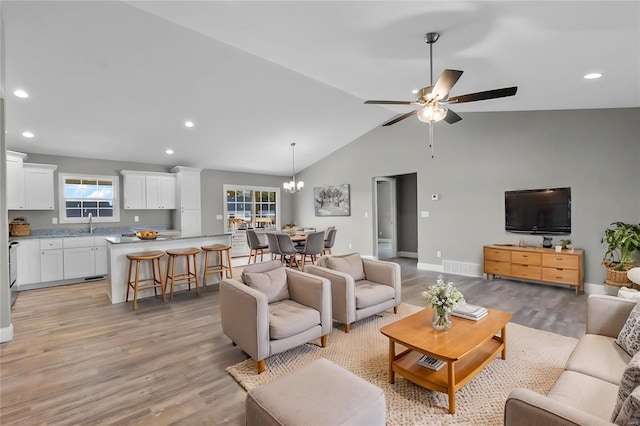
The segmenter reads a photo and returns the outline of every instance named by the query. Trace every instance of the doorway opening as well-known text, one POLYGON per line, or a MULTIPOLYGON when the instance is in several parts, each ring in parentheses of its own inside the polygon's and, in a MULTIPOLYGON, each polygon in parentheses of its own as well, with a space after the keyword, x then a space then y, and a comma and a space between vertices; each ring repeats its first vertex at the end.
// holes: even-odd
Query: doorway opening
POLYGON ((418 222, 417 199, 417 173, 411 173, 403 175, 377 177, 373 179, 374 208, 373 233, 373 241, 374 255, 379 259, 388 259, 398 257, 409 257, 418 259, 418 245, 417 230, 418 222))

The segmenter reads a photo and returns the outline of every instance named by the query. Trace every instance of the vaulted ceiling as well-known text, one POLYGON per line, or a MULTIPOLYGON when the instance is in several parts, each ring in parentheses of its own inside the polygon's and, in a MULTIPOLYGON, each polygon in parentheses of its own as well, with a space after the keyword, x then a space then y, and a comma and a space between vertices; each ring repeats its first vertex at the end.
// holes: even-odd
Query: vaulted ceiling
MULTIPOLYGON (((640 1, 407 1, 101 1, 2 1, 5 26, 6 138, 8 149, 27 152, 284 175, 291 173, 291 142, 296 142, 296 172, 305 168, 409 108, 362 105, 365 99, 413 99, 411 90, 429 85, 429 50, 423 39, 426 32, 440 31, 441 39, 434 45, 434 79, 445 67, 465 71, 450 94, 456 95, 516 85, 520 88, 514 97, 457 105, 454 110, 464 119, 455 126, 465 126, 464 112, 640 107, 640 1), (584 74, 601 72, 600 80, 584 80, 584 74), (25 89, 29 98, 14 97, 15 89, 25 89), (32 131, 34 138, 22 137, 23 131, 32 131), (195 124, 190 128, 183 126, 187 119, 195 124)), ((392 136, 394 126, 385 128, 392 136)))

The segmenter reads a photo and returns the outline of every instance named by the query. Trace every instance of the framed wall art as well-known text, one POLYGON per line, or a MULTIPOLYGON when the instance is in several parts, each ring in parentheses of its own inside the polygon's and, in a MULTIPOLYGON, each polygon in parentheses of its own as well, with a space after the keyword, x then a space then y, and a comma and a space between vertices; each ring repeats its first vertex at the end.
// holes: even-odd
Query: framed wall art
POLYGON ((315 216, 350 216, 350 184, 344 184, 342 185, 315 187, 314 190, 315 216))

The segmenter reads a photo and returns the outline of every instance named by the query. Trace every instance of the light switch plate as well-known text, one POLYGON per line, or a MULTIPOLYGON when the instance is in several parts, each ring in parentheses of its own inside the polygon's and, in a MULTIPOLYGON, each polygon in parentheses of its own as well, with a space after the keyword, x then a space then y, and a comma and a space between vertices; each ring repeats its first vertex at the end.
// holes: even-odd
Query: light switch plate
POLYGON ((222 220, 223 218, 223 216, 219 214, 217 215, 216 216, 216 220, 222 220))
POLYGON ((421 211, 421 217, 424 218, 428 218, 429 216, 429 211, 421 211))

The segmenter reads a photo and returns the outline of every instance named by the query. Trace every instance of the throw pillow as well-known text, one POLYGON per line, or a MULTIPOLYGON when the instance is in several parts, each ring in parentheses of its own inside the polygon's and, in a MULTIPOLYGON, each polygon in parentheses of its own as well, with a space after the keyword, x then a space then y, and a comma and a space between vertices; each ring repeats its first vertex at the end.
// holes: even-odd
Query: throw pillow
POLYGON ((329 268, 349 275, 356 281, 365 279, 365 277, 362 260, 359 254, 355 253, 349 255, 336 257, 332 256, 327 258, 329 268))
POLYGON ((616 340, 617 344, 630 355, 633 356, 640 350, 640 302, 638 302, 631 312, 624 326, 620 332, 616 340))
POLYGON ((616 421, 623 405, 629 396, 636 388, 640 387, 640 350, 631 360, 624 371, 618 393, 618 397, 616 403, 611 419, 612 422, 616 421))
POLYGON ((248 272, 244 274, 245 282, 247 285, 261 292, 267 296, 268 303, 271 303, 290 298, 288 290, 286 272, 285 268, 277 268, 270 271, 261 273, 250 273, 248 272))
POLYGON ((633 391, 625 401, 614 423, 621 426, 631 426, 640 424, 640 386, 633 391))

